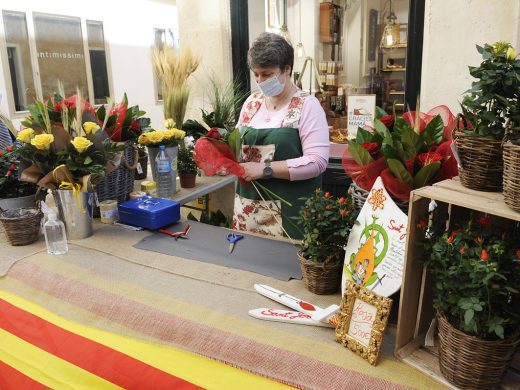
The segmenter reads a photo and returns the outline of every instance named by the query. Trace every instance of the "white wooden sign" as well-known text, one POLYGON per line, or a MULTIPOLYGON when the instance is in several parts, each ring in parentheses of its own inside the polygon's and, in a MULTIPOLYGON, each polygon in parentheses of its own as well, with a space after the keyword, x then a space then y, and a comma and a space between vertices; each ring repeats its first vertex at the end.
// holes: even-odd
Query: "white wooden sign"
POLYGON ((347 102, 347 128, 350 136, 355 137, 357 133, 358 127, 368 126, 373 127, 374 125, 376 102, 376 95, 349 95, 347 102))
POLYGON ((387 297, 399 290, 401 285, 403 269, 408 218, 397 206, 386 191, 380 176, 374 184, 350 234, 346 249, 342 281, 342 291, 344 291, 347 279, 382 296, 387 297))

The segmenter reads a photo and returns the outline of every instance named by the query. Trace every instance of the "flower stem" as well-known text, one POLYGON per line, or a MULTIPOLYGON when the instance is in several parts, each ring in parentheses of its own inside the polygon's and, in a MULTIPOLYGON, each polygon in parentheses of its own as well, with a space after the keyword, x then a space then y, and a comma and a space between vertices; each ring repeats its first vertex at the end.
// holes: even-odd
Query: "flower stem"
POLYGON ((276 198, 281 201, 288 206, 292 207, 292 204, 270 190, 261 184, 256 180, 252 182, 256 183, 255 184, 268 194, 276 198))

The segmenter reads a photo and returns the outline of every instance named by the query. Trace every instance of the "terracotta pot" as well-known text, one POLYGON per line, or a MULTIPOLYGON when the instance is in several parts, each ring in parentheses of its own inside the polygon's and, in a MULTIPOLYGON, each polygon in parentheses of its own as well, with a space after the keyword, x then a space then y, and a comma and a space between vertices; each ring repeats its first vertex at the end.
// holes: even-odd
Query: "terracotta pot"
POLYGON ((178 174, 180 181, 180 186, 183 188, 191 188, 195 187, 196 177, 196 173, 180 173, 178 174))

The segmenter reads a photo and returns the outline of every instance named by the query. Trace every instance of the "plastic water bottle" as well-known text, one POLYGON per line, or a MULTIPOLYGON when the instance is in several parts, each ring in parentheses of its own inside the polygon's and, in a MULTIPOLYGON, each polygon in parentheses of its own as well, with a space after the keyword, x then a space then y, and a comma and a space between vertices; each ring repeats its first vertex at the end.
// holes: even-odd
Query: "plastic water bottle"
POLYGON ((68 246, 66 237, 66 233, 64 223, 60 220, 59 220, 54 212, 48 213, 48 219, 44 226, 44 233, 47 249, 48 254, 55 255, 59 255, 64 254, 68 252, 68 246))
POLYGON ((172 161, 166 152, 164 145, 161 144, 159 152, 155 160, 158 196, 161 198, 170 198, 173 194, 173 181, 171 173, 171 165, 172 161))

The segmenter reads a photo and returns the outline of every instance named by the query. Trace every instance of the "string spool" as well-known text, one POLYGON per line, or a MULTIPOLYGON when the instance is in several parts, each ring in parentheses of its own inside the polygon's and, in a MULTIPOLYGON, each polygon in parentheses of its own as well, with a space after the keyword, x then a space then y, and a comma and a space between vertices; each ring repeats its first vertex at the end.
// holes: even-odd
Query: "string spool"
POLYGON ((118 210, 118 205, 116 200, 106 200, 101 202, 100 203, 100 215, 102 223, 111 224, 119 219, 118 210))
POLYGON ((130 200, 136 199, 147 195, 148 194, 144 191, 134 191, 129 194, 130 200))

